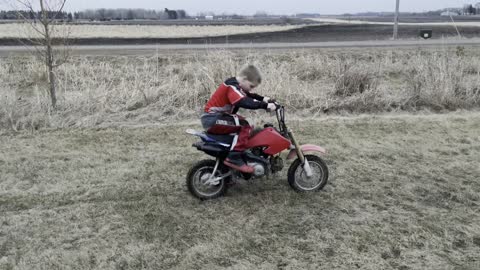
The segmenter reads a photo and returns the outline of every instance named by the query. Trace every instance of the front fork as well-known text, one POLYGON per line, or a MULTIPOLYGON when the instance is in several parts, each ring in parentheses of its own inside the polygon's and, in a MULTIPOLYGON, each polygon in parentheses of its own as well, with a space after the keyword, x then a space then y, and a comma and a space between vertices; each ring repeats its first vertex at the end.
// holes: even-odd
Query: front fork
POLYGON ((215 177, 216 173, 219 168, 220 162, 221 164, 221 159, 219 158, 216 159, 216 165, 215 163, 214 169, 208 180, 205 183, 205 185, 218 185, 219 181, 223 180, 224 179, 232 174, 231 170, 227 173, 218 177, 215 177))
POLYGON ((313 173, 311 169, 310 165, 308 161, 305 157, 302 151, 300 146, 296 140, 293 133, 289 128, 288 131, 288 135, 291 140, 293 145, 295 146, 295 150, 299 159, 300 159, 302 166, 308 178, 312 177, 313 173))

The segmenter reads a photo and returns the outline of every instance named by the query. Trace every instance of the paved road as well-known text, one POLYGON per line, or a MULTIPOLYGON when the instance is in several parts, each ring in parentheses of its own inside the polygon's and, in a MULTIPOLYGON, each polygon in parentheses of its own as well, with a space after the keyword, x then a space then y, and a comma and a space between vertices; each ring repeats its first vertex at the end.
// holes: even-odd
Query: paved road
MULTIPOLYGON (((450 46, 480 46, 480 38, 474 39, 447 39, 443 40, 439 39, 427 40, 400 40, 394 41, 390 40, 376 41, 347 41, 296 43, 259 43, 219 44, 192 44, 148 45, 104 45, 82 46, 72 46, 71 48, 74 54, 83 55, 146 55, 153 54, 159 51, 192 50, 229 49, 273 49, 306 48, 348 48, 389 47, 427 47, 450 46)), ((33 49, 21 46, 0 46, 0 56, 5 56, 22 53, 27 53, 33 49)))

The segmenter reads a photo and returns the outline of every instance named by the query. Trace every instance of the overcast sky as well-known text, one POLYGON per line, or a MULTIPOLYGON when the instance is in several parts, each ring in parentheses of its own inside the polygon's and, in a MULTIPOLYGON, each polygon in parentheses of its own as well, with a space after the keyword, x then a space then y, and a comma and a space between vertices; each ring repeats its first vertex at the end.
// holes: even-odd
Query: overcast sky
MULTIPOLYGON (((317 13, 324 14, 332 14, 353 13, 369 11, 392 11, 395 7, 395 0, 316 0, 294 0, 290 1, 260 0, 235 0, 233 1, 223 0, 122 0, 67 0, 67 10, 71 11, 98 8, 142 8, 160 10, 165 8, 174 9, 185 9, 189 14, 194 15, 199 12, 212 11, 216 13, 224 13, 253 14, 258 11, 265 11, 271 14, 317 13)), ((466 4, 474 4, 477 0, 401 0, 401 11, 420 11, 433 10, 451 7, 460 7, 466 4)))

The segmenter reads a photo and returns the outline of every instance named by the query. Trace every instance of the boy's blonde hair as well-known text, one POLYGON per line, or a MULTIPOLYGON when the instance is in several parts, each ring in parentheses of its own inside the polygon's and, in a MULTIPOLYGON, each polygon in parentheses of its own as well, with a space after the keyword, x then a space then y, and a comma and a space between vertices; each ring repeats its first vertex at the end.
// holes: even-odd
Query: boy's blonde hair
POLYGON ((256 67, 253 65, 245 65, 241 70, 239 74, 240 77, 244 77, 245 78, 249 81, 256 84, 260 84, 262 81, 262 77, 260 72, 257 67, 256 67))

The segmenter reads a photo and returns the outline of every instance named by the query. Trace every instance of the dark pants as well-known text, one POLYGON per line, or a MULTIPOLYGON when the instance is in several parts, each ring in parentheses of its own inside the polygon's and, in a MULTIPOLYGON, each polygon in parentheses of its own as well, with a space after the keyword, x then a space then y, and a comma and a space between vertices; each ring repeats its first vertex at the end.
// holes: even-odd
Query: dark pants
POLYGON ((240 152, 246 150, 246 146, 248 142, 252 128, 246 120, 242 117, 237 115, 233 115, 220 113, 204 113, 201 118, 201 122, 204 129, 210 134, 218 135, 223 136, 227 136, 231 138, 231 150, 240 152))

